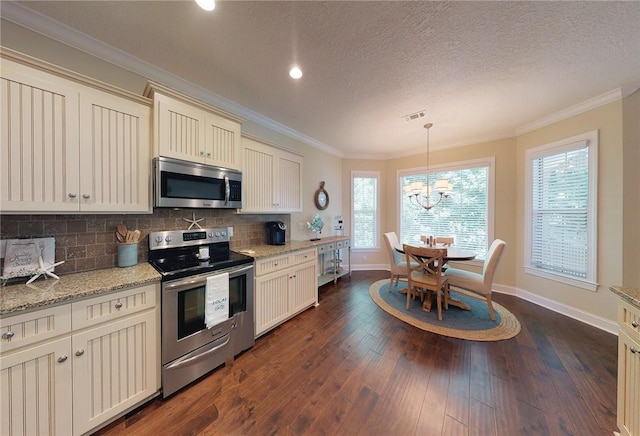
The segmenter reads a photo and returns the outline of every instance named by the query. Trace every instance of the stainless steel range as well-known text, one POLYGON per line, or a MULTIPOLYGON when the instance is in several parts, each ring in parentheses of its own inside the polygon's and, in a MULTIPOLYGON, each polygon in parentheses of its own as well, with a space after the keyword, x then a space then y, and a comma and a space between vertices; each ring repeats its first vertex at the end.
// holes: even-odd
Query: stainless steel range
POLYGON ((161 295, 161 340, 163 397, 166 397, 254 345, 254 318, 253 258, 230 250, 228 228, 210 228, 197 230, 154 232, 149 233, 149 262, 162 274, 161 295), (213 325, 211 315, 213 310, 218 310, 213 325), (213 284, 216 284, 216 299, 212 298, 213 284), (228 317, 226 309, 224 304, 228 304, 228 317))

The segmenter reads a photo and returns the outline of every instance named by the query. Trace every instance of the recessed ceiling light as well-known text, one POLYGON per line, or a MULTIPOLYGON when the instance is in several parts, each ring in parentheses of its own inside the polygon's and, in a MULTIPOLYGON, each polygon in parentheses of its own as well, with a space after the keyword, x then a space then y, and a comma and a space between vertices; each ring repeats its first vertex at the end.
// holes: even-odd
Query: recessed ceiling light
POLYGON ((213 11, 215 8, 215 0, 196 0, 196 3, 203 9, 207 11, 213 11))
POLYGON ((301 69, 297 66, 295 66, 290 70, 289 75, 294 79, 299 79, 302 77, 302 73, 301 69))

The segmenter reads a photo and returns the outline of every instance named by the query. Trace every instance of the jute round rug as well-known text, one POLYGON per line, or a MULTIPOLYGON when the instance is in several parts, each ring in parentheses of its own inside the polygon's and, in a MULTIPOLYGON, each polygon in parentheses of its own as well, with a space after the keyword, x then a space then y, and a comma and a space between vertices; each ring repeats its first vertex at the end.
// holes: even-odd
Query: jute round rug
POLYGON ((508 339, 516 336, 520 331, 521 327, 519 322, 514 315, 501 305, 493 302, 496 320, 492 321, 489 317, 488 309, 485 302, 451 291, 452 297, 466 303, 472 307, 469 311, 450 306, 448 310, 443 309, 441 322, 437 317, 437 310, 434 306, 430 312, 423 312, 419 298, 411 301, 410 310, 406 310, 406 294, 400 293, 401 289, 406 288, 406 283, 400 282, 397 286, 392 288, 392 292, 388 292, 389 279, 377 281, 371 285, 369 292, 375 303, 384 311, 407 323, 423 330, 450 337, 467 340, 480 341, 496 341, 508 339))

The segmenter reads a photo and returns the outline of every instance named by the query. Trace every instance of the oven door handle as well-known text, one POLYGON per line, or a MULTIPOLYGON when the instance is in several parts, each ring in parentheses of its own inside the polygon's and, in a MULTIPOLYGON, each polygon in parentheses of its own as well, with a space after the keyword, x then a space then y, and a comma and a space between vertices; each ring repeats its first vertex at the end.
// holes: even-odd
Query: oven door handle
POLYGON ((234 322, 229 332, 224 336, 218 339, 226 338, 224 343, 218 345, 208 350, 204 351, 197 350, 190 353, 176 360, 170 364, 166 366, 166 369, 176 369, 183 366, 196 363, 210 354, 229 344, 231 337, 232 330, 237 327, 237 323, 234 318, 234 322))

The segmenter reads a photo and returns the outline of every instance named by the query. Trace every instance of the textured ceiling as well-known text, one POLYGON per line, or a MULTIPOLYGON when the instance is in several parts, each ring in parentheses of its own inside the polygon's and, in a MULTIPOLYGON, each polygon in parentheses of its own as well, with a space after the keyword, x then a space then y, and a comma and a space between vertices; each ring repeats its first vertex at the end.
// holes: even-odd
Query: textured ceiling
POLYGON ((193 1, 40 1, 19 3, 262 115, 337 150, 345 156, 395 156, 424 149, 425 135, 421 124, 432 121, 431 142, 432 148, 514 136, 517 128, 618 88, 626 95, 640 87, 640 2, 485 2, 251 1, 218 2, 215 12, 201 11, 193 1), (401 116, 426 109, 426 119, 410 123, 403 122, 401 116), (299 63, 305 75, 295 82, 286 74, 294 62, 299 63))

